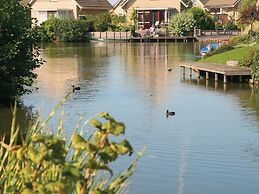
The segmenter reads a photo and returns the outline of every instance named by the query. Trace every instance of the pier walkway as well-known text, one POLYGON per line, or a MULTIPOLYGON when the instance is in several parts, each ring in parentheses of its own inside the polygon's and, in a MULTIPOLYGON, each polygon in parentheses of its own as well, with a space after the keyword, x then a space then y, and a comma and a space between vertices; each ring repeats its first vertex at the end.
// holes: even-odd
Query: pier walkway
POLYGON ((247 76, 251 76, 251 69, 246 67, 239 67, 221 64, 203 63, 194 63, 192 64, 183 64, 181 65, 183 76, 185 76, 185 69, 188 68, 189 68, 189 76, 192 77, 192 72, 196 72, 197 74, 197 78, 199 79, 201 75, 205 75, 206 80, 208 80, 211 75, 213 76, 214 74, 215 82, 217 82, 218 81, 220 76, 223 77, 224 83, 227 83, 228 77, 234 78, 232 77, 237 76, 239 77, 239 81, 242 82, 244 76, 249 77, 247 76))

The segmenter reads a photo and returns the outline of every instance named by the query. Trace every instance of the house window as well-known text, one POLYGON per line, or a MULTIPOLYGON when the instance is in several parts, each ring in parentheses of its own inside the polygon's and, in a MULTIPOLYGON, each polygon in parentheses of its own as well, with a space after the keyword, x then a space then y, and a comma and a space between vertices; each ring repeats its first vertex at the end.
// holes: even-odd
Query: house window
POLYGON ((38 20, 39 24, 40 24, 47 20, 47 11, 39 11, 39 15, 38 20))
POLYGON ((57 11, 47 11, 47 18, 53 17, 57 17, 57 11))
POLYGON ((79 15, 79 19, 86 19, 86 15, 79 15))
POLYGON ((63 11, 58 11, 57 16, 59 17, 57 18, 64 19, 68 19, 69 17, 69 11, 65 11, 67 10, 63 11))

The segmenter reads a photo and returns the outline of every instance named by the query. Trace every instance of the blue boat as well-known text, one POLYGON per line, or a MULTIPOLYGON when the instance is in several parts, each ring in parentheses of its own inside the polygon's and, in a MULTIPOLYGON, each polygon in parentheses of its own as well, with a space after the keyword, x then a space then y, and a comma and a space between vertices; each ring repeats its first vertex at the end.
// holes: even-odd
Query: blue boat
POLYGON ((211 51, 216 49, 218 46, 218 44, 216 43, 211 43, 213 44, 208 44, 208 45, 200 49, 200 53, 202 56, 205 55, 211 51))

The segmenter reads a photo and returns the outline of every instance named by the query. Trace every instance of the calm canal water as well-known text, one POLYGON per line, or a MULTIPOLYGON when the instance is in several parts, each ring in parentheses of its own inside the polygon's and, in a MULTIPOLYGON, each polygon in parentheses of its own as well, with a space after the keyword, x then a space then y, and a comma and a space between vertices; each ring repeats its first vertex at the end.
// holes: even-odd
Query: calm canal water
MULTIPOLYGON (((48 62, 37 71, 39 75, 36 86, 40 88, 31 94, 21 97, 24 107, 19 112, 21 122, 29 117, 28 110, 39 111, 45 118, 52 108, 72 89, 72 85, 80 85, 82 89, 72 95, 64 106, 65 127, 69 135, 81 116, 87 118, 98 112, 106 111, 127 125, 126 136, 132 144, 136 152, 146 144, 147 148, 137 167, 136 172, 130 180, 127 190, 133 193, 144 194, 173 194, 217 194, 221 193, 234 194, 258 194, 259 186, 259 97, 256 91, 252 91, 247 84, 230 84, 224 89, 222 82, 215 87, 213 80, 206 84, 202 79, 198 84, 195 77, 191 80, 182 78, 179 63, 194 61, 196 54, 200 47, 199 43, 170 43, 166 44, 150 43, 145 44, 117 43, 88 43, 84 44, 49 44, 42 52, 42 57, 48 62), (175 117, 165 118, 166 109, 177 112, 175 117), (166 71, 167 67, 173 68, 171 72, 166 71)), ((121 171, 129 165, 133 157, 129 158, 125 156, 112 166, 117 171, 121 171)), ((0 114, 4 115, 7 110, 1 109, 0 114)), ((55 127, 56 120, 50 124, 55 127)))

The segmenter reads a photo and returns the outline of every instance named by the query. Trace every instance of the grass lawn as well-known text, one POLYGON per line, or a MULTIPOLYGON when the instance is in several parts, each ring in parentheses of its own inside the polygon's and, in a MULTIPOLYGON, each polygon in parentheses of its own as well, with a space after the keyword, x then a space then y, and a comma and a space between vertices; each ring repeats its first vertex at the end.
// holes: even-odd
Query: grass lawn
POLYGON ((201 59, 200 62, 208 62, 215 63, 226 64, 227 61, 232 60, 238 61, 239 60, 251 50, 251 49, 255 47, 253 46, 249 47, 243 47, 234 49, 223 53, 214 55, 204 59, 201 59))

